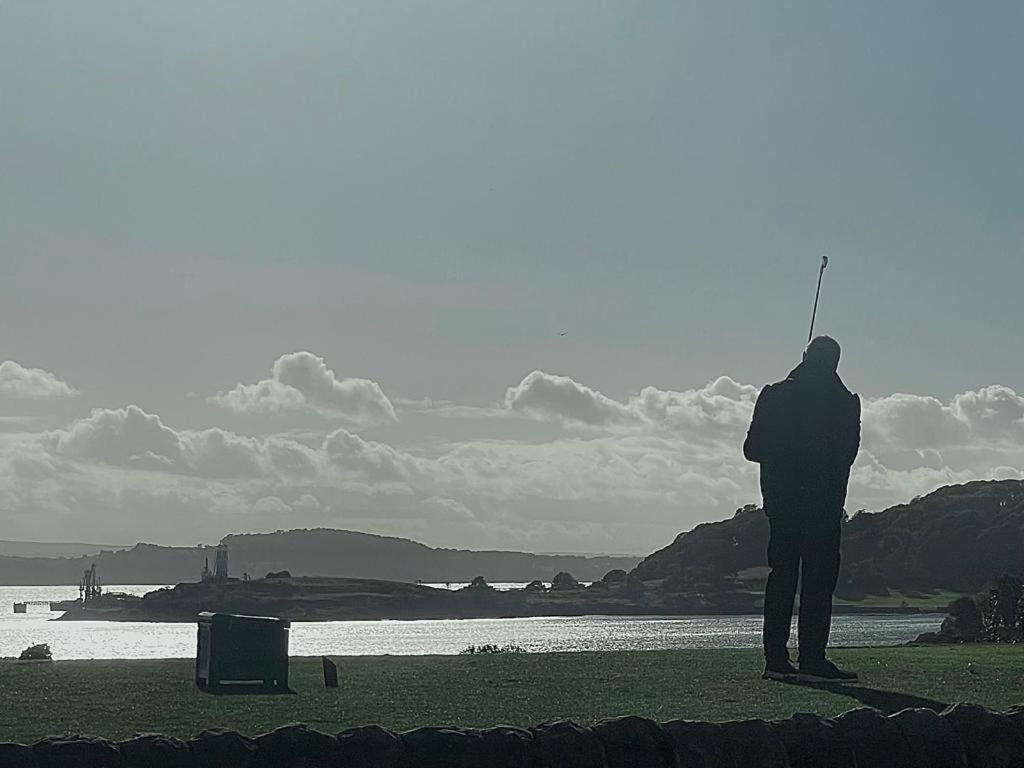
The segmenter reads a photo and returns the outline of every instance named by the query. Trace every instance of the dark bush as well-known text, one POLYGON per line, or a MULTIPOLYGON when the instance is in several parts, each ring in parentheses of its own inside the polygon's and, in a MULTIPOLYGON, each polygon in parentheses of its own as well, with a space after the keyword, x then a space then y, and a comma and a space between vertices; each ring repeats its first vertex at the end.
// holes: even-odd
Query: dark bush
POLYGON ((626 581, 628 575, 626 571, 622 569, 614 569, 609 571, 602 577, 601 582, 608 584, 620 584, 626 581))
POLYGON ((493 589, 487 582, 483 576, 478 575, 465 587, 462 589, 467 590, 489 590, 493 591, 493 589))
POLYGON ((25 649, 19 656, 19 660, 52 660, 52 653, 48 644, 43 643, 31 646, 25 649))
POLYGON ((471 645, 461 651, 459 655, 477 655, 506 654, 525 653, 524 649, 518 645, 508 644, 501 646, 494 644, 485 644, 481 645, 471 645))

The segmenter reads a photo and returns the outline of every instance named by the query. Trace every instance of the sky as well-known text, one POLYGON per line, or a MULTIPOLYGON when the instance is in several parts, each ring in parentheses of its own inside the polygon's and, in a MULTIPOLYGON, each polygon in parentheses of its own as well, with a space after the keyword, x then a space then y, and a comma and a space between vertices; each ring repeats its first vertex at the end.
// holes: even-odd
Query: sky
POLYGON ((739 451, 757 391, 797 363, 806 334, 820 256, 829 254, 818 327, 844 344, 843 377, 864 399, 864 446, 852 478, 849 509, 881 509, 951 482, 1022 475, 1024 460, 1020 290, 1024 275, 1024 105, 1017 80, 1024 67, 1024 6, 1017 2, 603 2, 243 2, 3 3, 0 7, 0 538, 191 544, 234 532, 328 526, 407 536, 433 545, 646 554, 702 521, 721 519, 758 498, 756 469, 739 451))

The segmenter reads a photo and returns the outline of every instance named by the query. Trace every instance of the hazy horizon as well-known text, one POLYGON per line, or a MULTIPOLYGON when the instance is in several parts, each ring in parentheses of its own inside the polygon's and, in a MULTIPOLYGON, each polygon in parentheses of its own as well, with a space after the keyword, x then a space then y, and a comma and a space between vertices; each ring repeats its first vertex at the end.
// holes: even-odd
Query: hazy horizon
POLYGON ((1024 363, 1016 315, 1024 270, 1024 103, 1013 95, 1024 64, 1024 6, 1007 1, 970 6, 951 2, 621 3, 269 3, 4 4, 0 16, 0 522, 9 540, 192 544, 232 533, 321 526, 407 537, 435 546, 645 554, 667 544, 680 532, 758 501, 757 469, 739 451, 759 387, 783 377, 800 358, 821 254, 831 255, 817 327, 843 343, 842 375, 864 399, 864 444, 850 483, 849 509, 879 510, 951 482, 1024 476, 1024 363))
MULTIPOLYGON (((155 544, 159 546, 180 546, 189 547, 193 545, 165 545, 155 542, 110 543, 35 541, 0 539, 0 556, 35 557, 87 557, 91 554, 76 554, 77 549, 69 550, 69 554, 34 554, 26 555, 8 551, 8 545, 25 545, 29 547, 37 545, 53 549, 60 547, 78 548, 83 547, 96 548, 96 551, 129 549, 139 544, 155 544)), ((642 557, 651 553, 613 552, 579 552, 541 551, 525 553, 538 555, 559 556, 605 557, 642 557)), ((369 533, 373 535, 385 535, 365 531, 320 527, 321 530, 341 530, 354 533, 369 533)), ((217 547, 218 541, 196 542, 196 545, 207 547, 217 547)), ((273 534, 281 531, 249 531, 248 534, 273 534)), ((488 551, 512 551, 510 550, 492 549, 488 551)), ((283 532, 289 532, 294 529, 288 529, 283 532)), ((394 538, 406 538, 395 535, 394 538)), ((436 549, 444 547, 431 546, 436 549)))

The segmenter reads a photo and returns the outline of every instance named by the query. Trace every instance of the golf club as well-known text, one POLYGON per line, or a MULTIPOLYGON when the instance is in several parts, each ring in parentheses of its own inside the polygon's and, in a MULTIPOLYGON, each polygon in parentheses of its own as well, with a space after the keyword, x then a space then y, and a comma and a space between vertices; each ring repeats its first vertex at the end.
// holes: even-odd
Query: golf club
POLYGON ((808 338, 808 344, 813 337, 814 328, 822 282, 824 272, 829 264, 828 255, 823 255, 819 273, 810 327, 808 338))

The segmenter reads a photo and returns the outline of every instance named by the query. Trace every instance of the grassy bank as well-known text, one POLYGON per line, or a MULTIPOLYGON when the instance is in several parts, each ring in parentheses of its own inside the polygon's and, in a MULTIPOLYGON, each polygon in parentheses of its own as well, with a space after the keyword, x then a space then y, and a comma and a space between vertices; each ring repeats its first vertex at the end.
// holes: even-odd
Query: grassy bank
POLYGON ((355 724, 378 723, 400 730, 426 725, 487 726, 500 723, 525 726, 560 717, 587 723, 615 715, 638 714, 661 720, 680 718, 720 720, 756 717, 783 718, 798 710, 832 714, 866 704, 891 712, 909 706, 939 706, 956 701, 970 701, 1001 709, 1024 701, 1024 653, 1019 647, 997 646, 836 650, 833 657, 859 671, 863 680, 855 686, 826 690, 760 681, 759 653, 746 650, 711 650, 441 657, 368 657, 339 659, 342 687, 334 691, 323 688, 319 659, 292 659, 292 695, 216 697, 198 692, 192 683, 193 665, 189 660, 0 663, 0 741, 31 741, 53 733, 78 732, 121 738, 143 731, 159 731, 187 737, 215 725, 255 734, 296 720, 330 733, 355 724))

